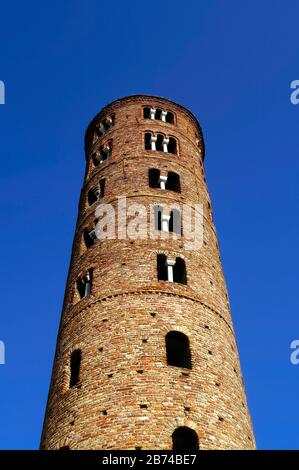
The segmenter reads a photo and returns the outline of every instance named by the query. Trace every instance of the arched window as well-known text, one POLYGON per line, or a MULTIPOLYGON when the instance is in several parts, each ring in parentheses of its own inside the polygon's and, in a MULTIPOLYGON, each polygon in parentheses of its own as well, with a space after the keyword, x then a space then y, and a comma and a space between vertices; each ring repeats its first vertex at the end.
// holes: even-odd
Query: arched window
POLYGON ((74 350, 71 354, 70 363, 70 385, 69 383, 70 388, 74 387, 79 384, 80 376, 81 356, 81 350, 77 349, 78 350, 74 350))
POLYGON ((166 187, 165 189, 173 191, 180 193, 181 192, 180 183, 180 179, 179 175, 174 172, 170 171, 169 173, 168 171, 168 175, 166 183, 166 187))
POLYGON ((172 435, 173 446, 173 450, 178 451, 182 451, 182 452, 186 451, 190 452, 199 450, 199 442, 198 437, 196 432, 190 428, 185 426, 176 428, 172 435))
POLYGON ((97 238, 95 229, 84 229, 84 241, 86 248, 89 248, 94 245, 97 238))
POLYGON ((149 169, 148 176, 149 174, 149 187, 152 188, 160 188, 160 170, 156 169, 149 169))
POLYGON ((92 282, 92 270, 90 270, 86 276, 82 277, 77 280, 77 288, 80 299, 84 299, 83 298, 88 296, 91 292, 92 282))
POLYGON ((143 111, 143 115, 145 119, 150 119, 150 108, 148 107, 144 107, 143 111))
POLYGON ((170 212, 169 227, 169 232, 172 232, 180 235, 182 231, 180 210, 174 209, 170 212))
POLYGON ((168 152, 170 153, 177 154, 177 143, 175 138, 171 137, 169 139, 168 148, 168 152))
POLYGON ((184 334, 178 331, 172 331, 167 334, 165 338, 166 346, 167 364, 171 366, 181 367, 190 369, 192 368, 191 361, 191 355, 188 337, 184 334))
POLYGON ((151 150, 151 135, 152 137, 151 133, 145 133, 144 139, 145 149, 146 150, 151 150))
POLYGON ((105 160, 111 156, 112 150, 112 140, 110 140, 98 148, 98 151, 93 154, 92 157, 93 163, 96 167, 100 164, 102 164, 105 160))
POLYGON ((178 257, 176 258, 176 262, 173 269, 173 281, 179 283, 183 284, 187 284, 187 276, 185 262, 182 258, 178 257))
POLYGON ((162 110, 158 108, 157 107, 155 115, 155 119, 160 120, 161 120, 162 112, 162 110))
POLYGON ((99 182, 99 186, 91 188, 88 192, 88 197, 87 195, 88 200, 88 204, 91 205, 95 202, 99 200, 100 198, 104 196, 105 188, 105 179, 101 179, 99 182))
POLYGON ((164 136, 162 134, 158 134, 157 136, 156 145, 156 150, 159 151, 163 151, 163 146, 164 136))
POLYGON ((157 274, 158 280, 168 280, 167 267, 166 261, 167 261, 166 255, 162 254, 158 254, 157 257, 157 274))
POLYGON ((159 206, 154 206, 154 224, 155 230, 162 230, 162 219, 163 207, 159 206))
POLYGON ((165 119, 167 123, 174 124, 174 114, 172 112, 168 111, 166 115, 166 118, 165 119))

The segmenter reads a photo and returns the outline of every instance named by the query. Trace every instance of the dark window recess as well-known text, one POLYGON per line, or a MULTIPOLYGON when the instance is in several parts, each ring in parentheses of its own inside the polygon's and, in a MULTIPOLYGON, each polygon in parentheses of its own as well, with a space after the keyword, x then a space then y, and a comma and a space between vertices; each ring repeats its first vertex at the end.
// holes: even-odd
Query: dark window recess
POLYGON ((154 206, 154 224, 155 230, 161 230, 162 228, 162 217, 163 207, 159 206, 154 206))
POLYGON ((174 114, 171 112, 167 112, 166 117, 166 122, 172 124, 174 123, 174 114))
POLYGON ((160 174, 160 170, 156 169, 149 169, 149 187, 152 188, 160 188, 160 182, 159 184, 160 174))
POLYGON ((181 223, 181 218, 180 211, 176 209, 173 209, 170 214, 169 225, 169 232, 172 232, 177 234, 181 234, 182 230, 181 223))
POLYGON ((145 146, 145 150, 151 150, 151 134, 149 133, 145 133, 144 140, 145 146))
POLYGON ((171 331, 165 336, 166 346, 167 364, 173 366, 181 367, 190 369, 192 368, 191 359, 191 355, 189 341, 188 337, 184 334, 180 332, 176 331, 171 331))
POLYGON ((80 376, 81 356, 81 352, 78 348, 78 350, 74 350, 71 355, 70 362, 70 388, 74 387, 75 386, 79 383, 80 376))
POLYGON ((88 193, 88 204, 91 205, 95 202, 99 200, 101 196, 101 192, 99 187, 94 187, 90 189, 88 193))
POLYGON ((100 192, 100 196, 103 197, 105 193, 105 183, 106 183, 105 179, 101 179, 99 182, 100 192))
POLYGON ((150 119, 150 109, 149 107, 145 107, 143 111, 144 118, 146 119, 150 119))
POLYGON ((156 108, 155 119, 160 120, 161 120, 162 110, 158 108, 157 110, 156 108))
POLYGON ((174 282, 180 283, 183 284, 187 284, 187 276, 185 262, 183 259, 178 257, 177 259, 176 257, 176 262, 173 268, 173 278, 174 282))
POLYGON ((162 134, 158 134, 156 144, 156 150, 159 151, 163 151, 163 144, 164 136, 162 134))
POLYGON ((166 255, 162 254, 158 254, 157 257, 157 270, 158 280, 167 280, 168 278, 167 274, 166 255))
POLYGON ((172 436, 173 446, 173 450, 178 451, 186 451, 190 452, 199 450, 199 442, 198 437, 196 432, 190 428, 183 426, 178 428, 173 432, 172 436))
POLYGON ((70 449, 70 447, 68 446, 63 446, 58 449, 60 451, 69 451, 70 449))
POLYGON ((168 172, 168 175, 166 183, 166 189, 180 193, 181 192, 180 183, 180 179, 179 175, 174 172, 168 172))
POLYGON ((90 272, 87 276, 80 278, 77 281, 77 288, 79 295, 80 299, 81 299, 88 296, 91 292, 92 278, 92 272, 90 272))
POLYGON ((168 152, 170 153, 177 154, 177 143, 175 138, 171 137, 170 137, 168 145, 168 152))
POLYGON ((85 229, 84 232, 84 241, 86 248, 88 248, 94 245, 97 238, 96 235, 96 230, 94 229, 85 229))

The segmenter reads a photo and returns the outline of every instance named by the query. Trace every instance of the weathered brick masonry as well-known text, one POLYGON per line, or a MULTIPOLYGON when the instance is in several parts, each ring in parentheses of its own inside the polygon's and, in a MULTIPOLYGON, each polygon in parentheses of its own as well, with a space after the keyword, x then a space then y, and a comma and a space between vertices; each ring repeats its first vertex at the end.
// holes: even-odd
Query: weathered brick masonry
POLYGON ((93 120, 87 129, 85 146, 87 165, 81 197, 71 260, 41 443, 41 449, 59 449, 66 446, 72 449, 173 449, 172 435, 177 428, 190 429, 196 432, 201 449, 251 449, 255 447, 252 428, 247 406, 225 282, 220 261, 219 250, 204 173, 204 145, 200 127, 194 116, 187 110, 174 102, 161 98, 137 95, 117 100, 104 108, 93 120), (199 250, 186 250, 182 239, 156 240, 98 240, 87 248, 84 242, 84 229, 94 227, 96 207, 101 203, 110 203, 117 209, 118 196, 126 196, 128 204, 160 204, 186 203, 192 206, 202 202, 204 217, 204 244, 199 250), (169 331, 179 331, 189 338, 192 363, 192 369, 167 364, 165 336, 169 331), (157 253, 163 253, 170 258, 180 257, 186 262, 187 284, 157 279, 157 253), (149 168, 159 169, 162 176, 171 170, 180 176, 181 192, 149 187, 149 168), (145 150, 144 133, 176 138, 177 154, 156 150, 145 150), (92 291, 80 300, 76 282, 92 269, 92 291), (172 112, 173 122, 165 122, 157 112, 158 119, 144 118, 144 107, 172 112), (81 351, 80 371, 75 384, 71 384, 71 354, 77 350, 81 351), (104 193, 90 204, 89 196, 102 179, 106 179, 104 193), (95 166, 94 153, 104 147, 103 162, 95 166))

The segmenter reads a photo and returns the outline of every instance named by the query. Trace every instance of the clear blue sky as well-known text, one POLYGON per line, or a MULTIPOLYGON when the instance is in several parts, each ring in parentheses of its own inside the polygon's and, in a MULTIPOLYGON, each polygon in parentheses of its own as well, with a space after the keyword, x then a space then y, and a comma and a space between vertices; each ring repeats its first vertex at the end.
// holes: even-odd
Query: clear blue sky
POLYGON ((30 1, 2 2, 0 14, 0 79, 6 84, 6 104, 0 107, 1 195, 1 303, 0 338, 6 345, 6 365, 0 365, 0 449, 29 449, 38 447, 47 395, 76 218, 77 205, 84 171, 83 135, 89 120, 108 102, 124 95, 137 93, 156 94, 175 100, 191 109, 200 121, 205 135, 207 179, 211 195, 248 398, 259 449, 299 448, 298 422, 299 418, 298 394, 299 367, 290 364, 290 342, 299 337, 298 256, 299 171, 298 148, 299 106, 290 104, 290 81, 299 79, 298 2, 269 0, 244 2, 238 0, 180 1, 60 1, 42 2, 30 1))

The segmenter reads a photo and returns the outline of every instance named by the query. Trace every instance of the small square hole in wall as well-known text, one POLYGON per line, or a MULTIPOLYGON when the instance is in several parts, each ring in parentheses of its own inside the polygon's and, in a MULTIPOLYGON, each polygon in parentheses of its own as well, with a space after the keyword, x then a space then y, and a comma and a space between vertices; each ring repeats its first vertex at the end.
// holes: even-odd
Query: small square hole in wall
POLYGON ((217 382, 214 384, 218 387, 220 387, 220 384, 221 383, 217 382))
POLYGON ((108 374, 108 378, 112 378, 113 377, 113 373, 109 373, 111 374, 108 374))
POLYGON ((191 410, 191 408, 189 407, 184 407, 184 411, 186 412, 190 412, 191 410))
POLYGON ((139 374, 143 374, 145 372, 142 370, 137 370, 136 372, 139 374))
POLYGON ((148 405, 146 404, 140 404, 140 408, 143 409, 147 409, 148 407, 148 405))
POLYGON ((252 441, 250 440, 252 440, 250 436, 248 436, 248 440, 252 441))
POLYGON ((210 349, 208 352, 209 355, 212 355, 212 351, 210 349))
POLYGON ((225 421, 224 420, 224 418, 222 417, 218 417, 218 420, 221 422, 225 421))
POLYGON ((210 280, 210 285, 213 286, 213 282, 211 281, 210 280))
POLYGON ((147 339, 142 339, 142 343, 147 343, 147 339))
POLYGON ((107 414, 107 410, 103 410, 102 413, 103 415, 107 416, 108 412, 107 414))
POLYGON ((209 329, 211 328, 207 325, 205 325, 205 329, 209 329))
POLYGON ((153 318, 154 317, 156 316, 156 312, 150 312, 150 314, 153 318))
POLYGON ((72 426, 76 423, 75 422, 74 420, 70 422, 71 427, 72 426))
POLYGON ((101 320, 104 322, 107 322, 109 320, 105 318, 106 319, 101 320))
POLYGON ((100 352, 104 351, 103 350, 103 347, 99 347, 98 350, 100 352))

